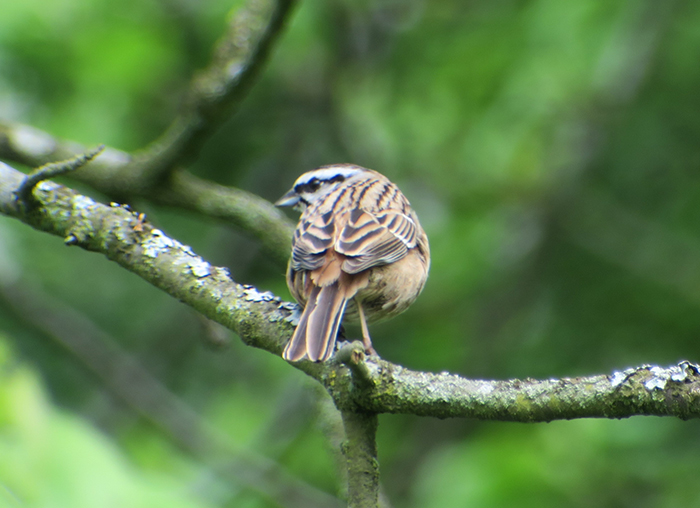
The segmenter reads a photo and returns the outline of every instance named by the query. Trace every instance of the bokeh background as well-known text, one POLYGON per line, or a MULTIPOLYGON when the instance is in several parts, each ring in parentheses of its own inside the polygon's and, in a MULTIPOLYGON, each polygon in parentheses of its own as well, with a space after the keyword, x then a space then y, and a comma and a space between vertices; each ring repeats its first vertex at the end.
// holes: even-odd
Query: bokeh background
MULTIPOLYGON (((267 68, 238 113, 207 143, 192 172, 276 200, 303 171, 332 162, 351 162, 379 170, 398 183, 417 211, 432 243, 432 273, 421 299, 403 316, 372 328, 374 342, 382 357, 414 369, 452 372, 478 378, 553 377, 606 373, 644 363, 670 364, 700 358, 700 5, 692 1, 613 0, 305 0, 298 7, 267 68)), ((188 450, 192 418, 228 439, 237 453, 268 457, 308 484, 335 495, 343 488, 336 464, 333 420, 310 381, 277 357, 245 347, 234 337, 100 256, 64 247, 61 241, 0 216, 0 507, 277 507, 269 497, 188 450), (163 430, 162 413, 136 410, 129 398, 165 388, 180 410, 164 417, 185 429, 179 437, 163 430), (149 373, 142 380, 119 377, 122 364, 136 361, 149 373), (75 353, 78 338, 93 347, 88 354, 75 353), (95 374, 95 364, 104 359, 115 368, 95 374)), ((380 419, 379 450, 384 491, 394 507, 700 507, 700 422, 643 417, 620 421, 587 420, 528 425, 383 415, 380 419)), ((0 3, 0 118, 36 126, 62 138, 134 151, 158 136, 176 112, 193 71, 204 66, 236 0, 29 0, 0 3)), ((290 299, 280 267, 247 235, 200 216, 136 201, 149 220, 215 264, 229 266, 235 279, 290 299)), ((99 200, 111 200, 74 181, 63 181, 99 200)))

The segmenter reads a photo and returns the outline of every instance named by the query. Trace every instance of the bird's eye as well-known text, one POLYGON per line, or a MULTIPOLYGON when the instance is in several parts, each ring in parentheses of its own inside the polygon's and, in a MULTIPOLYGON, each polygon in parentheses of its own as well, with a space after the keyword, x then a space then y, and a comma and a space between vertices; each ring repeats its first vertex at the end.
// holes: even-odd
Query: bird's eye
POLYGON ((314 193, 321 187, 321 183, 317 178, 313 178, 307 182, 302 184, 298 184, 294 189, 297 194, 314 193))
POLYGON ((298 194, 315 194, 321 187, 345 181, 346 177, 341 174, 337 174, 332 177, 327 179, 321 179, 314 177, 303 183, 299 183, 294 187, 294 191, 298 194))
POLYGON ((329 183, 343 182, 345 180, 345 176, 341 174, 337 174, 329 180, 329 183))

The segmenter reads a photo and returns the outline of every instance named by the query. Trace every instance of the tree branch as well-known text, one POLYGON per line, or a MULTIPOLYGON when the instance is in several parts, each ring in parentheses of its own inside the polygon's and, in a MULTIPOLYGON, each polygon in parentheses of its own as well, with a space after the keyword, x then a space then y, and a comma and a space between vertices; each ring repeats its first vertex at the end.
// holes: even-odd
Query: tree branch
MULTIPOLYGON (((448 373, 436 374, 412 371, 378 358, 370 357, 358 371, 368 371, 372 382, 354 382, 350 369, 336 360, 320 364, 304 361, 291 364, 324 384, 341 411, 363 411, 369 413, 403 413, 442 418, 465 417, 489 420, 532 422, 589 417, 622 418, 637 415, 674 416, 685 419, 700 417, 700 366, 686 362, 667 368, 644 366, 613 374, 569 379, 489 381, 468 379, 448 373)), ((33 193, 39 204, 30 211, 25 210, 13 195, 25 175, 0 162, 0 213, 17 218, 37 229, 70 239, 72 243, 88 250, 99 252, 215 321, 235 331, 246 344, 280 355, 283 345, 291 334, 293 305, 268 292, 260 292, 255 287, 234 283, 226 269, 210 265, 190 249, 146 223, 134 229, 139 220, 136 214, 122 207, 102 205, 63 186, 42 181, 33 193)))
POLYGON ((32 173, 28 174, 18 189, 16 190, 15 195, 21 200, 25 202, 30 201, 34 187, 41 181, 53 178, 74 171, 88 163, 98 155, 106 148, 103 144, 83 154, 64 161, 46 164, 35 169, 32 173))
MULTIPOLYGON (((154 203, 186 209, 224 220, 251 233, 258 238, 280 264, 286 263, 289 251, 292 227, 291 222, 268 202, 247 192, 202 180, 179 168, 193 160, 206 139, 234 112, 263 68, 295 5, 297 0, 248 0, 231 19, 227 32, 218 43, 210 66, 192 79, 183 111, 158 139, 142 150, 132 154, 108 147, 98 161, 91 163, 89 171, 75 171, 73 177, 114 198, 124 201, 144 196, 154 203)), ((0 158, 34 167, 71 158, 86 151, 85 147, 74 142, 57 140, 49 134, 28 126, 0 122, 0 158)))
POLYGON ((353 379, 354 384, 361 388, 368 388, 374 386, 374 380, 371 372, 365 361, 365 349, 363 343, 359 340, 344 345, 336 352, 335 357, 336 361, 346 365, 350 369, 353 379))
POLYGON ((378 424, 378 414, 352 410, 341 411, 346 438, 346 442, 341 446, 347 462, 348 480, 348 508, 376 508, 378 504, 379 484, 379 465, 377 457, 376 435, 378 424))
POLYGON ((367 362, 374 375, 373 389, 359 390, 350 384, 335 383, 327 386, 342 410, 346 405, 354 404, 366 411, 411 414, 441 418, 463 417, 487 420, 527 422, 546 422, 554 420, 595 417, 604 418, 623 418, 638 415, 675 416, 683 419, 700 418, 700 366, 686 361, 667 368, 646 365, 607 375, 543 380, 532 379, 499 381, 466 379, 449 373, 436 374, 412 371, 379 359, 367 362))
MULTIPOLYGON (((212 266, 194 253, 190 248, 168 237, 161 231, 146 223, 141 224, 138 215, 124 207, 103 205, 64 186, 45 181, 36 186, 34 196, 38 203, 32 210, 26 211, 15 197, 14 192, 24 179, 24 174, 0 162, 0 213, 17 218, 37 229, 59 236, 84 249, 102 253, 112 260, 209 317, 238 333, 246 343, 279 354, 282 347, 282 338, 289 334, 292 325, 286 321, 294 307, 269 293, 261 293, 251 286, 238 285, 231 279, 227 269, 212 266)), ((310 365, 310 371, 318 370, 310 365)))
MULTIPOLYGON (((89 171, 77 170, 72 176, 107 195, 127 198, 144 197, 153 203, 189 210, 224 221, 237 227, 257 238, 280 265, 284 265, 289 257, 293 223, 271 203, 253 194, 236 188, 224 186, 201 179, 184 170, 176 170, 159 187, 151 188, 141 185, 139 179, 131 175, 120 175, 121 168, 131 160, 131 154, 108 147, 98 159, 91 162, 89 171)), ((32 167, 43 165, 55 160, 64 160, 86 151, 85 147, 74 142, 58 140, 45 132, 25 125, 0 122, 0 157, 32 167)))
MULTIPOLYGON (((295 5, 296 0, 248 0, 231 19, 227 32, 217 44, 210 66, 194 77, 187 92, 183 111, 156 141, 133 155, 116 150, 107 150, 111 156, 109 162, 99 166, 99 172, 93 167, 89 173, 80 172, 87 182, 102 192, 110 193, 116 190, 118 194, 141 195, 162 182, 165 176, 179 166, 186 165, 194 159, 205 140, 234 112, 263 68, 295 5)), ((20 128, 7 124, 0 124, 0 157, 33 166, 69 158, 86 150, 73 143, 59 144, 48 135, 32 128, 20 128)))
POLYGON ((177 117, 159 139, 139 154, 143 167, 143 179, 153 182, 159 182, 162 176, 172 170, 178 165, 185 165, 194 160, 204 142, 233 112, 245 96, 267 61, 270 53, 296 3, 296 0, 248 0, 230 20, 227 32, 217 44, 211 65, 193 78, 187 96, 183 113, 177 117))

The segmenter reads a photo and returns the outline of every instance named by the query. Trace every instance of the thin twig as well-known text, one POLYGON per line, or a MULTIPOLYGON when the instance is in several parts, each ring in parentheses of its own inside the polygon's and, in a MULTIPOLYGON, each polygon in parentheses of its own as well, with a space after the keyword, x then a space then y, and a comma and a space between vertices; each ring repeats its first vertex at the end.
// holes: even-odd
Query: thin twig
POLYGON ((371 387, 375 385, 372 374, 365 360, 365 351, 364 346, 361 341, 354 341, 354 342, 346 344, 337 352, 335 356, 336 360, 348 366, 352 373, 354 383, 359 387, 366 388, 371 387))
POLYGON ((75 157, 62 161, 45 164, 37 168, 27 175, 15 192, 17 199, 28 204, 32 199, 32 192, 34 188, 39 182, 65 174, 78 169, 88 163, 105 150, 105 145, 102 144, 97 147, 75 157))

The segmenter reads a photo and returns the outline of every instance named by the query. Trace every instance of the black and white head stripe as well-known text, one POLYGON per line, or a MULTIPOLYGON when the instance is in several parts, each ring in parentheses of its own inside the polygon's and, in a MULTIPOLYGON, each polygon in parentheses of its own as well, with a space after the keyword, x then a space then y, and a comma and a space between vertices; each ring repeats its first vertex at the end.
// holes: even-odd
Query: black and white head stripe
POLYGON ((335 166, 325 166, 318 169, 305 173, 298 178, 293 187, 295 192, 299 194, 316 192, 321 185, 338 182, 342 182, 355 175, 365 171, 365 169, 358 166, 348 165, 337 165, 335 166))

